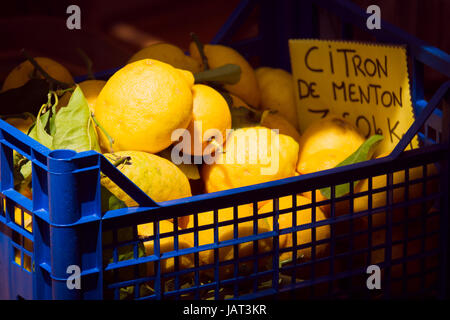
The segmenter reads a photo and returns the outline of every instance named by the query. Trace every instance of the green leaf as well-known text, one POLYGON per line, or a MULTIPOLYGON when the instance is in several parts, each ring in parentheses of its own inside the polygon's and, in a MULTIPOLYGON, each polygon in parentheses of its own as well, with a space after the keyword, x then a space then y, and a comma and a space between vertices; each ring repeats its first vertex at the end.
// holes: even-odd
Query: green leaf
POLYGON ((56 111, 57 105, 54 105, 50 111, 48 111, 52 113, 51 114, 49 117, 48 123, 47 126, 49 133, 52 137, 55 135, 56 129, 55 118, 56 120, 56 111))
POLYGON ((36 129, 37 131, 36 125, 36 121, 30 128, 28 134, 28 136, 37 141, 37 134, 36 129))
POLYGON ((14 188, 19 191, 23 186, 31 184, 31 175, 32 171, 31 161, 30 161, 22 155, 16 152, 14 152, 13 164, 14 188))
MULTIPOLYGON (((371 158, 376 147, 384 138, 382 135, 373 135, 366 140, 357 150, 344 160, 335 167, 339 167, 365 161, 371 158)), ((338 185, 335 188, 335 197, 341 197, 346 194, 350 192, 350 183, 338 185)), ((322 195, 328 199, 332 198, 331 197, 331 187, 319 189, 322 195)), ((354 181, 355 186, 359 181, 354 181)))
POLYGON ((213 69, 207 70, 200 72, 194 74, 195 83, 200 83, 211 82, 223 84, 237 84, 240 80, 241 74, 241 70, 240 66, 233 64, 227 64, 220 67, 213 69))
POLYGON ((114 210, 122 208, 126 208, 126 207, 125 203, 118 198, 105 187, 101 185, 101 209, 102 213, 106 212, 107 211, 114 210))
POLYGON ((28 160, 25 164, 20 167, 20 172, 24 179, 25 180, 27 180, 29 177, 31 180, 32 169, 32 165, 31 161, 28 160))
POLYGON ((87 102, 79 86, 77 86, 73 93, 67 106, 60 109, 56 115, 55 122, 55 131, 53 139, 53 149, 71 149, 79 152, 89 150, 94 150, 100 152, 100 150, 94 124, 90 115, 90 110, 87 102))
MULTIPOLYGON (((179 164, 175 164, 187 177, 188 179, 193 180, 199 180, 200 178, 200 174, 198 168, 196 164, 189 164, 181 163, 179 164)), ((171 148, 167 148, 165 149, 159 153, 160 156, 172 162, 173 163, 171 160, 171 148)))
POLYGON ((56 129, 55 126, 55 121, 57 104, 56 103, 44 113, 42 113, 47 104, 43 105, 39 111, 35 122, 33 126, 29 130, 28 135, 34 139, 48 148, 53 149, 53 136, 56 129))

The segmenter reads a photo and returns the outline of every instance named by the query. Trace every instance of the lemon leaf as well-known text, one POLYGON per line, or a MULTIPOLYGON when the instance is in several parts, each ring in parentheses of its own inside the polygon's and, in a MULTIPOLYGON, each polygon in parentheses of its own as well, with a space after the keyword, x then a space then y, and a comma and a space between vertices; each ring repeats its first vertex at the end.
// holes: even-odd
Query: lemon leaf
MULTIPOLYGON (((373 154, 375 147, 385 138, 381 135, 373 135, 366 140, 357 150, 344 160, 335 167, 339 167, 352 164, 361 162, 370 159, 373 154)), ((350 192, 350 183, 338 185, 335 188, 335 197, 341 197, 346 194, 350 192)), ((331 187, 319 189, 322 195, 328 199, 332 198, 331 197, 331 187)), ((355 186, 359 181, 354 181, 355 186)))
POLYGON ((101 185, 101 209, 102 213, 108 211, 117 209, 124 208, 126 207, 125 203, 118 198, 105 187, 101 185))
POLYGON ((89 107, 82 91, 78 85, 72 94, 67 106, 60 109, 56 115, 55 122, 55 130, 53 140, 53 149, 71 149, 79 152, 89 150, 94 150, 100 153, 100 148, 95 130, 95 126, 91 124, 92 121, 89 107))
POLYGON ((32 169, 31 161, 28 160, 27 162, 23 164, 20 168, 20 172, 24 179, 24 180, 31 179, 32 169))
POLYGON ((227 64, 220 67, 214 68, 216 69, 211 69, 200 72, 194 74, 195 83, 204 83, 211 82, 223 84, 235 84, 239 82, 241 74, 241 70, 240 66, 233 64, 227 64))

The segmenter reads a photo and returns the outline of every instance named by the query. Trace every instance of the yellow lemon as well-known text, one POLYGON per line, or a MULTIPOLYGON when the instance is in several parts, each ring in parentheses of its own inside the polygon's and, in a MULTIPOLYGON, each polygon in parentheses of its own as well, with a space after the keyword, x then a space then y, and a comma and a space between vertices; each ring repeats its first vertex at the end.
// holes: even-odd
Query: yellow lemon
POLYGON ((22 209, 15 207, 14 210, 14 215, 15 217, 14 222, 19 225, 23 227, 25 229, 30 232, 32 232, 32 215, 28 213, 25 211, 23 211, 23 221, 22 218, 22 209))
POLYGON ((224 190, 256 184, 294 176, 298 155, 298 143, 291 137, 281 134, 277 134, 270 129, 263 127, 252 127, 248 128, 243 128, 232 131, 225 146, 225 152, 218 154, 215 159, 214 163, 202 165, 202 178, 205 183, 205 188, 207 192, 212 192, 224 190))
POLYGON ((88 103, 90 110, 93 111, 96 103, 97 98, 106 83, 106 81, 102 80, 86 80, 79 83, 78 84, 84 95, 88 103))
MULTIPOLYGON (((27 83, 34 76, 41 79, 45 78, 36 70, 36 75, 34 75, 35 69, 33 65, 27 60, 16 67, 9 73, 5 80, 3 84, 2 91, 20 87, 27 83)), ((36 57, 35 60, 43 70, 56 80, 61 81, 70 85, 74 83, 73 77, 70 73, 64 66, 57 62, 49 58, 45 57, 36 57)))
POLYGON ((280 134, 288 135, 298 142, 299 142, 301 136, 295 127, 281 114, 276 111, 274 112, 270 110, 265 110, 262 115, 260 125, 272 129, 277 129, 280 134))
POLYGON ((168 43, 156 43, 142 49, 137 52, 131 57, 127 63, 131 63, 139 60, 146 59, 152 59, 167 63, 171 65, 176 68, 191 71, 189 72, 196 73, 201 71, 201 64, 195 59, 185 54, 182 49, 175 45, 168 43))
POLYGON ((261 102, 260 104, 262 109, 278 111, 280 115, 287 119, 295 129, 298 129, 298 119, 295 98, 295 91, 293 79, 291 74, 283 69, 266 67, 260 67, 255 70, 256 76, 260 90, 261 98, 261 102))
POLYGON ((23 117, 18 116, 16 117, 10 117, 4 120, 5 121, 11 125, 18 129, 24 133, 27 134, 29 129, 34 123, 35 119, 33 119, 33 117, 24 114, 23 117))
MULTIPOLYGON (((322 119, 317 120, 309 126, 301 136, 299 143, 299 159, 297 169, 299 173, 310 173, 308 172, 301 172, 306 168, 310 168, 311 172, 317 171, 312 168, 311 164, 315 162, 309 160, 314 154, 322 150, 335 150, 339 149, 339 154, 336 153, 336 160, 340 160, 345 155, 344 159, 349 156, 359 148, 365 140, 361 133, 352 125, 344 119, 335 115, 330 115, 322 119)), ((318 166, 322 166, 319 161, 318 166)))
POLYGON ((297 171, 301 174, 306 174, 325 170, 333 168, 347 158, 350 154, 346 150, 340 149, 322 149, 313 154, 308 157, 297 167, 297 171))
POLYGON ((300 134, 296 128, 281 114, 275 110, 256 110, 251 108, 243 101, 239 97, 229 94, 232 106, 231 110, 232 116, 232 124, 233 128, 257 126, 261 126, 272 129, 277 129, 279 133, 290 136, 298 142, 300 138, 300 134))
MULTIPOLYGON (((241 75, 240 80, 238 83, 231 85, 224 85, 224 88, 231 93, 239 97, 248 104, 255 108, 259 107, 260 101, 260 91, 253 67, 248 62, 241 54, 234 49, 230 47, 222 45, 204 44, 204 52, 207 58, 209 67, 212 69, 228 64, 234 64, 240 66, 241 70, 241 75)), ((195 43, 191 42, 189 50, 192 57, 196 59, 200 62, 202 62, 198 49, 195 43)))
POLYGON ((193 92, 193 117, 188 129, 191 139, 191 146, 190 150, 183 150, 189 154, 199 156, 205 153, 209 154, 226 142, 227 130, 231 129, 231 117, 230 110, 226 101, 221 94, 211 87, 201 84, 193 85, 192 94, 193 92), (207 140, 214 137, 216 143, 214 144, 207 140))
MULTIPOLYGON (((154 153, 160 152, 172 144, 172 133, 177 129, 186 129, 191 121, 193 108, 192 96, 193 76, 188 77, 190 71, 183 71, 160 61, 148 59, 144 59, 129 64, 118 71, 109 79, 101 91, 96 101, 94 113, 99 122, 114 140, 113 151, 128 150, 136 150, 154 153)), ((109 150, 109 143, 100 135, 100 143, 103 149, 109 150)))
MULTIPOLYGON (((144 152, 134 151, 122 151, 120 152, 103 154, 111 163, 116 164, 118 169, 143 191, 155 201, 159 202, 192 196, 188 179, 178 167, 168 160, 156 155, 144 152)), ((137 203, 113 182, 109 178, 105 177, 100 181, 108 190, 121 200, 129 207, 137 206, 137 203)), ((180 226, 184 227, 187 223, 189 217, 185 216, 179 218, 180 226)))
MULTIPOLYGON (((23 245, 23 249, 21 250, 13 248, 14 252, 14 262, 19 265, 23 267, 26 271, 33 272, 33 265, 31 257, 32 256, 25 252, 25 249, 33 254, 33 242, 27 238, 23 236, 23 242, 19 244, 23 245)), ((24 222, 22 225, 21 209, 15 206, 15 218, 14 222, 25 229, 31 233, 32 231, 32 218, 30 214, 24 212, 24 222)))

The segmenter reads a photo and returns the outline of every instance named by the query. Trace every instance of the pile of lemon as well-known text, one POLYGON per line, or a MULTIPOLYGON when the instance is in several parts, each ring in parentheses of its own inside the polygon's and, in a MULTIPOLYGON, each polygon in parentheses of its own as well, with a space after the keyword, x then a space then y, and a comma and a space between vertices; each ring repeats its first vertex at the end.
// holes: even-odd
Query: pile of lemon
MULTIPOLYGON (((191 42, 188 54, 173 44, 159 43, 140 50, 121 68, 107 80, 86 80, 79 84, 98 123, 97 133, 102 152, 111 162, 124 157, 128 159, 116 167, 154 200, 159 202, 257 184, 333 168, 357 150, 365 140, 357 128, 339 116, 330 115, 310 125, 304 132, 299 132, 294 85, 292 75, 285 70, 268 67, 253 68, 243 56, 231 47, 215 44, 205 44, 201 53, 198 44, 191 42), (196 82, 196 75, 207 70, 213 70, 229 64, 240 66, 240 76, 238 82, 223 84, 196 82), (189 159, 210 154, 218 157, 211 163, 177 165, 170 156, 172 149, 182 139, 174 132, 189 132, 190 147, 182 150, 189 159), (211 128, 220 133, 222 139, 206 137, 211 128), (241 136, 251 140, 242 149, 237 143, 241 136), (253 161, 255 152, 261 157, 259 161, 253 161)), ((25 83, 33 69, 29 62, 24 62, 12 71, 3 84, 3 90, 18 87, 25 83)), ((58 63, 48 58, 35 58, 41 67, 55 79, 68 83, 74 83, 70 73, 58 63)), ((285 234, 279 237, 279 248, 284 248, 311 243, 313 230, 307 229, 298 232, 285 234)), ((233 245, 219 249, 219 261, 225 261, 254 254, 252 241, 238 245, 236 253, 233 245)), ((280 216, 278 223, 280 229, 292 227, 292 220, 300 225, 312 222, 313 214, 311 208, 297 211, 295 221, 289 212, 280 216)), ((105 176, 101 183, 128 206, 138 205, 123 191, 105 176)), ((192 232, 178 236, 178 249, 195 246, 192 232)), ((330 239, 330 226, 326 224, 315 229, 315 241, 330 239)), ((219 228, 218 241, 234 239, 234 225, 219 228)), ((238 236, 242 237, 254 234, 253 220, 238 225, 238 236)), ((330 217, 330 205, 323 205, 314 211, 315 221, 321 221, 330 217)), ((199 233, 199 245, 215 243, 213 228, 199 233)), ((218 210, 219 222, 232 221, 236 215, 232 207, 218 210)), ((200 265, 214 264, 214 249, 199 252, 200 265)), ((273 218, 258 219, 258 233, 273 231, 273 218)), ((197 225, 213 224, 214 212, 198 213, 197 225)), ((271 200, 257 203, 258 215, 274 211, 274 204, 271 200)), ((194 217, 187 215, 178 220, 178 229, 194 228, 194 217)), ((253 216, 253 204, 238 206, 237 213, 238 218, 253 216)), ((161 253, 174 250, 174 237, 161 238, 161 253)), ((258 240, 258 252, 272 251, 273 238, 258 240)), ((312 258, 312 247, 306 247, 295 252, 296 258, 306 261, 312 258)), ((311 204, 312 193, 297 194, 295 201, 297 206, 311 204)), ((315 248, 314 257, 319 258, 329 254, 329 243, 325 242, 315 248)), ((368 199, 356 198, 353 207, 354 212, 367 210, 368 199)), ((153 236, 153 224, 138 226, 139 237, 153 236)), ((386 205, 386 193, 380 193, 372 199, 372 208, 386 205)), ((280 199, 278 206, 280 210, 292 208, 294 199, 289 196, 280 199)), ((174 232, 174 221, 160 221, 160 233, 174 232)), ((179 268, 194 267, 193 254, 180 258, 179 268)), ((10 123, 26 132, 33 122, 8 119, 10 123)), ((421 196, 422 185, 414 185, 407 191, 410 199, 421 196)), ((378 177, 372 181, 372 189, 386 186, 386 177, 378 177)), ((162 272, 174 271, 174 261, 169 259, 162 264, 162 272)), ((368 181, 363 179, 355 188, 355 192, 367 191, 368 181)), ((406 191, 400 187, 395 194, 394 202, 401 202, 406 191)), ((350 206, 336 206, 335 215, 347 214, 350 206)), ((410 169, 409 179, 421 178, 423 171, 410 169)), ((280 261, 291 261, 294 251, 281 253, 280 261)), ((233 275, 234 265, 221 269, 221 276, 233 275)), ((154 254, 153 240, 145 243, 146 254, 154 254)), ((374 218, 373 225, 380 225, 385 217, 383 212, 374 218)), ((394 175, 394 184, 405 181, 405 175, 394 175)), ((269 254, 266 259, 260 259, 260 263, 271 264, 269 254)), ((323 195, 317 190, 316 201, 324 200, 323 195)), ((430 167, 428 174, 435 172, 435 167, 430 167)))

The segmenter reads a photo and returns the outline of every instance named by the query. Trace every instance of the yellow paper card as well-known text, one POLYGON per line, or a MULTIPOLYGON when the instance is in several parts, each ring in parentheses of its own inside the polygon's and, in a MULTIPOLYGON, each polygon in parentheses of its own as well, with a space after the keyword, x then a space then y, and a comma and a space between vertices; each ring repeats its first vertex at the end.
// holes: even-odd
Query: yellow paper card
MULTIPOLYGON (((329 114, 335 114, 344 117, 357 127, 367 138, 375 134, 382 134, 384 138, 377 150, 376 155, 392 151, 395 146, 414 121, 414 117, 410 94, 407 64, 406 49, 402 46, 382 45, 356 42, 301 39, 289 40, 292 71, 296 92, 297 111, 300 129, 302 132, 314 121, 329 114)), ((416 136, 407 148, 417 148, 418 144, 416 136)))

